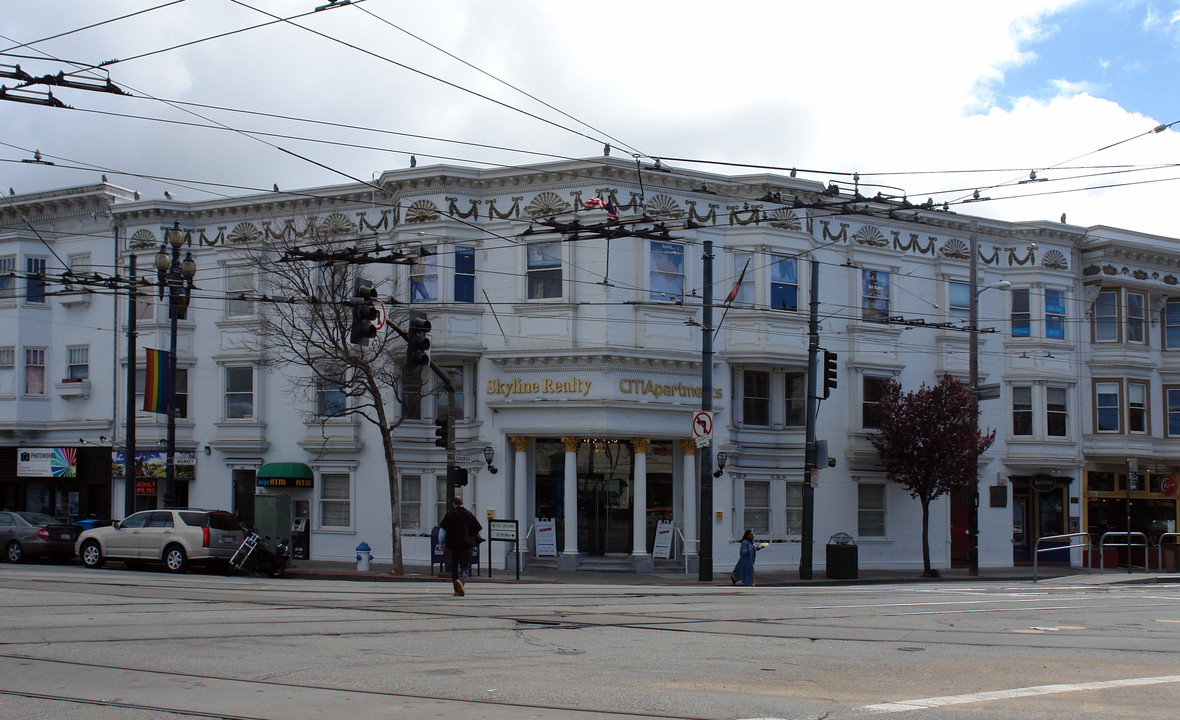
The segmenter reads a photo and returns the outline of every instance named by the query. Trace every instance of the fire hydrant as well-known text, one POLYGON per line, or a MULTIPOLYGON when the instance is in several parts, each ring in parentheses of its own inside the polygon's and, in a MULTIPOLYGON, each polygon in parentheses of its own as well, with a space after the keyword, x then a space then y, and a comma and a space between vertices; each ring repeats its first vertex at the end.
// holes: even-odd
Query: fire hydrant
POLYGON ((357 555, 357 570, 361 572, 369 572, 372 559, 371 547, 364 541, 356 547, 357 555))

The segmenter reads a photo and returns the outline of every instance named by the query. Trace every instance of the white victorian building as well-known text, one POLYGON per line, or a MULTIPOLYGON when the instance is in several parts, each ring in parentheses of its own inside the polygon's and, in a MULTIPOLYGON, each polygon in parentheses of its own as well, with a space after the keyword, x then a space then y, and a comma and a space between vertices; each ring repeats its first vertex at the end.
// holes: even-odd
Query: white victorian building
MULTIPOLYGON (((815 474, 814 566, 824 568, 827 538, 842 531, 855 538, 861 567, 920 568, 921 506, 882 473, 869 440, 881 385, 894 378, 908 391, 945 375, 969 378, 969 305, 977 292, 980 384, 999 393, 981 404, 981 427, 997 429, 997 441, 980 460, 980 566, 1003 567, 1027 560, 1037 537, 1120 525, 1110 519, 1130 506, 1137 526, 1176 530, 1173 471, 1180 459, 1169 433, 1180 428, 1180 365, 1173 369, 1168 349, 1180 346, 1180 321, 1168 323, 1180 257, 1169 239, 1047 222, 1007 223, 908 205, 903 212, 805 180, 768 175, 734 177, 658 170, 605 157, 519 168, 421 167, 385 172, 373 187, 356 184, 203 202, 137 201, 111 186, 59 192, 85 197, 96 227, 53 236, 46 242, 105 257, 96 270, 126 274, 132 254, 140 273, 150 272, 165 229, 178 222, 198 269, 193 304, 179 324, 177 446, 186 462, 176 488, 178 504, 229 509, 275 526, 299 525, 305 556, 348 561, 365 541, 379 564, 391 559, 390 500, 377 428, 359 419, 319 421, 341 400, 329 387, 309 398, 292 395, 289 379, 249 349, 268 290, 268 276, 240 263, 240 248, 317 229, 364 248, 396 248, 420 257, 414 265, 360 265, 394 319, 415 308, 431 321, 432 358, 457 378, 457 461, 470 472, 464 501, 480 517, 518 520, 529 557, 553 552, 570 567, 601 557, 650 568, 658 522, 672 523, 674 566, 695 555, 703 532, 713 539, 713 568, 726 571, 736 559, 735 542, 747 527, 771 544, 759 556, 759 567, 798 568, 801 553, 810 288, 817 284, 821 347, 837 355, 838 386, 819 406, 816 430, 836 464, 815 474), (705 242, 714 248, 713 450, 728 459, 713 485, 713 514, 701 528, 699 463, 691 418, 702 407, 702 310, 705 242), (616 211, 623 227, 642 219, 643 236, 587 232, 616 211), (1129 457, 1139 457, 1145 483, 1127 494, 1119 479, 1129 457), (973 284, 968 271, 973 231, 979 270, 973 284), (583 209, 592 197, 613 208, 583 209)), ((19 331, 0 347, 0 485, 6 505, 77 515, 123 515, 123 479, 102 475, 103 497, 82 498, 72 509, 70 479, 22 475, 17 468, 19 448, 80 449, 82 439, 119 450, 126 434, 126 297, 94 291, 85 309, 56 290, 38 301, 26 271, 60 275, 62 259, 17 225, 60 226, 49 194, 15 197, 3 213, 0 260, 16 270, 3 297, 13 311, 1 321, 19 331), (68 381, 73 347, 105 359, 81 398, 68 381), (39 359, 48 382, 31 386, 39 359)), ((394 432, 406 564, 431 562, 430 533, 445 508, 446 453, 432 441, 441 403, 430 394, 394 432)), ((929 537, 936 568, 967 563, 969 494, 937 500, 929 537)), ((137 363, 146 347, 167 349, 167 311, 141 298, 137 363)), ((136 412, 138 461, 158 463, 162 416, 136 412)), ((135 487, 135 507, 156 506, 163 488, 146 481, 135 487)), ((494 568, 511 565, 508 542, 483 545, 494 568)))

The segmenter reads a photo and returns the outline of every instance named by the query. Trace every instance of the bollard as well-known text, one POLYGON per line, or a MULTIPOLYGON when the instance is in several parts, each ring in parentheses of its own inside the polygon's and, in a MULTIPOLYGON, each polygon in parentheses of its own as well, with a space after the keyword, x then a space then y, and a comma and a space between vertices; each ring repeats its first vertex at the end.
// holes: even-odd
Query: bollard
POLYGON ((356 547, 357 555, 357 570, 361 572, 369 572, 372 559, 371 547, 364 541, 356 547))

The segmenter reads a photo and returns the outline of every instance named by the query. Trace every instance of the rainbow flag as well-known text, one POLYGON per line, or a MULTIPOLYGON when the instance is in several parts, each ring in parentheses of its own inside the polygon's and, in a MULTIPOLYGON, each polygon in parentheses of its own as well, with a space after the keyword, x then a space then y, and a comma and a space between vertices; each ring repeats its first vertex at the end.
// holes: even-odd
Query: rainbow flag
POLYGON ((144 385, 144 402, 143 411, 166 414, 168 410, 168 399, 171 393, 169 385, 169 351, 146 348, 146 365, 144 385))

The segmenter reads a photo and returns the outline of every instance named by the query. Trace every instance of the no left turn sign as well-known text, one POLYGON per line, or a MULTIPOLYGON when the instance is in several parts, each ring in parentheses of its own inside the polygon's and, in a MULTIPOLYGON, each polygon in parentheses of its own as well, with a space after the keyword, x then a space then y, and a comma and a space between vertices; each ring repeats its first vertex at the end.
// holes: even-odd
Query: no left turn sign
POLYGON ((699 411, 694 414, 692 423, 693 437, 700 438, 710 437, 712 433, 713 421, 713 413, 704 411, 699 411))

